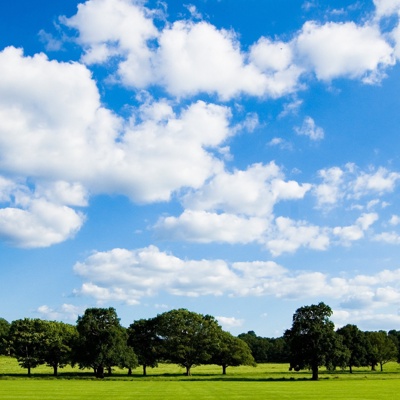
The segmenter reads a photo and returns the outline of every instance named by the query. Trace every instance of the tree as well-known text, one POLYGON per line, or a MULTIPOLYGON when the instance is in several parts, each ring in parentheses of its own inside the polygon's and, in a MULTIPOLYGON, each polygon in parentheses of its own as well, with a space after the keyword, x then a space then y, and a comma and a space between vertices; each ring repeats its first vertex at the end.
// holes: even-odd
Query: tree
POLYGON ((78 317, 77 324, 78 338, 74 353, 75 361, 79 364, 80 368, 93 368, 97 378, 104 378, 104 369, 107 368, 111 372, 112 366, 126 366, 131 369, 136 363, 136 358, 132 350, 127 344, 127 334, 125 329, 121 326, 114 308, 91 308, 86 310, 83 316, 78 317))
POLYGON ((390 330, 388 333, 388 337, 393 341, 397 349, 397 361, 399 364, 400 360, 400 331, 396 330, 390 330))
POLYGON ((348 366, 351 374, 353 372, 352 367, 357 367, 364 366, 368 365, 367 358, 367 344, 365 334, 355 325, 349 324, 337 330, 337 334, 339 334, 343 339, 343 344, 348 348, 349 352, 348 366))
POLYGON ((190 376, 192 367, 199 365, 208 363, 212 356, 219 335, 222 330, 213 316, 207 315, 203 315, 192 312, 185 309, 177 309, 161 314, 157 316, 157 333, 162 341, 162 355, 165 360, 180 365, 186 369, 186 375, 190 376))
POLYGON ((380 370, 383 371, 383 365, 388 362, 397 360, 397 349, 394 343, 390 338, 385 331, 380 331, 376 332, 366 332, 368 343, 369 341, 369 352, 368 354, 369 364, 374 371, 376 365, 379 364, 380 366, 380 370))
POLYGON ((248 331, 247 333, 243 333, 237 336, 242 340, 245 341, 249 347, 256 363, 264 363, 269 361, 268 355, 270 348, 270 344, 268 339, 256 335, 255 331, 248 331))
POLYGON ((218 340, 218 345, 213 354, 211 359, 211 363, 222 366, 222 372, 224 376, 226 373, 226 367, 231 366, 247 365, 256 366, 256 364, 249 347, 246 342, 237 337, 235 337, 229 333, 221 330, 218 340))
POLYGON ((8 337, 10 328, 10 323, 6 320, 4 318, 0 318, 0 355, 8 355, 9 353, 8 337))
POLYGON ((28 372, 28 376, 31 376, 31 369, 36 367, 44 362, 42 349, 45 338, 45 331, 44 322, 39 319, 32 319, 26 318, 13 321, 10 326, 9 335, 11 350, 11 354, 16 357, 21 367, 26 368, 28 372))
POLYGON ((48 366, 52 367, 54 376, 58 376, 58 368, 62 368, 72 362, 71 356, 72 354, 72 349, 77 339, 77 331, 75 326, 61 322, 53 321, 43 321, 44 335, 41 351, 43 360, 47 363, 48 366))
POLYGON ((160 349, 161 341, 157 334, 157 320, 153 318, 151 319, 143 319, 133 322, 128 329, 128 343, 137 355, 139 364, 143 366, 143 375, 147 376, 147 367, 153 368, 158 366, 158 362, 160 355, 160 349))
POLYGON ((312 370, 312 380, 318 380, 318 370, 320 366, 329 365, 335 357, 335 353, 338 349, 338 344, 334 329, 334 325, 329 318, 332 314, 331 308, 322 302, 317 305, 305 306, 297 309, 293 317, 293 321, 292 328, 286 331, 284 336, 288 343, 290 351, 290 359, 291 367, 298 369, 304 369, 306 366, 312 370))

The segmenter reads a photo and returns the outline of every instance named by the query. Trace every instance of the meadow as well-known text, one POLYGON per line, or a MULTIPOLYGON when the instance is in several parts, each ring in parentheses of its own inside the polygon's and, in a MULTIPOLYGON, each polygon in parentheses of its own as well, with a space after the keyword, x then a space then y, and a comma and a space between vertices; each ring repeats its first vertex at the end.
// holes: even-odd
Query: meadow
POLYGON ((161 364, 158 368, 149 369, 147 378, 141 375, 141 367, 134 370, 132 376, 128 376, 125 370, 115 370, 111 376, 101 380, 95 379, 91 371, 68 367, 60 370, 59 378, 53 378, 51 368, 43 366, 34 369, 32 377, 28 378, 24 369, 20 368, 15 359, 0 356, 0 400, 38 399, 45 400, 94 399, 98 400, 107 399, 119 400, 134 399, 154 399, 177 400, 193 398, 197 400, 208 399, 250 399, 254 400, 269 399, 340 399, 352 400, 393 399, 398 397, 400 386, 400 366, 396 363, 386 364, 383 372, 372 372, 366 368, 355 368, 353 375, 346 371, 331 372, 321 369, 320 380, 316 382, 310 380, 311 376, 310 371, 289 372, 287 364, 260 364, 256 367, 231 367, 227 369, 227 375, 223 376, 220 367, 207 365, 194 368, 192 377, 184 376, 184 369, 174 365, 161 364))

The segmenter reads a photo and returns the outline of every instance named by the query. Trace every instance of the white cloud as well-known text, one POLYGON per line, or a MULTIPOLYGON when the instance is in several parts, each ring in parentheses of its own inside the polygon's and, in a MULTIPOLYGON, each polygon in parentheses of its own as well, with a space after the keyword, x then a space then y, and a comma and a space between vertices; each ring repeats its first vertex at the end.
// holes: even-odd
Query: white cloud
POLYGON ((334 235, 338 236, 345 243, 350 243, 348 242, 359 240, 364 237, 365 232, 372 224, 378 220, 378 215, 375 213, 371 213, 367 214, 362 214, 362 216, 357 219, 354 225, 342 227, 335 227, 333 230, 334 235))
POLYGON ((84 308, 82 307, 64 303, 59 307, 55 308, 55 309, 47 305, 43 305, 38 307, 36 311, 38 313, 42 316, 40 317, 47 320, 54 320, 71 321, 75 322, 77 319, 79 314, 81 314, 84 312, 84 308))
POLYGON ((0 238, 12 245, 25 248, 46 247, 62 242, 74 236, 84 223, 85 217, 81 214, 68 207, 53 204, 41 199, 35 199, 30 202, 29 206, 25 209, 10 207, 0 209, 0 238))
POLYGON ((275 230, 272 235, 266 238, 266 246, 271 252, 273 256, 278 256, 285 252, 293 253, 301 247, 305 247, 317 250, 326 250, 330 243, 329 235, 327 229, 314 226, 302 221, 295 221, 285 217, 278 217, 275 222, 276 226, 275 230))
POLYGON ((245 244, 260 241, 268 228, 270 224, 268 219, 257 217, 244 217, 226 213, 219 214, 205 211, 186 210, 178 217, 161 217, 155 226, 158 236, 165 239, 180 240, 203 243, 221 242, 234 244, 239 243, 245 244))
POLYGON ((151 66, 151 51, 146 43, 150 40, 157 38, 158 32, 149 16, 149 11, 137 2, 136 4, 129 0, 91 0, 78 5, 78 11, 76 15, 68 19, 61 20, 69 27, 77 29, 79 33, 78 41, 86 51, 81 60, 87 64, 105 63, 112 57, 124 57, 123 61, 119 63, 118 72, 125 83, 141 88, 153 81, 153 72, 151 66))
MULTIPOLYGON (((82 262, 75 264, 74 271, 86 281, 75 294, 92 297, 100 303, 112 300, 134 305, 139 303, 143 297, 155 296, 163 292, 179 296, 271 296, 283 299, 321 298, 341 301, 341 309, 335 316, 338 320, 356 312, 374 314, 377 310, 400 305, 400 270, 383 270, 373 275, 360 275, 344 278, 339 270, 337 276, 332 276, 319 272, 294 270, 290 271, 271 261, 238 262, 230 264, 222 260, 199 260, 181 259, 171 254, 160 251, 155 245, 135 250, 116 249, 106 252, 96 252, 82 262)), ((224 323, 239 324, 237 318, 228 318, 224 323)))
POLYGON ((390 16, 394 14, 400 14, 400 1, 398 0, 374 0, 374 4, 376 8, 375 13, 376 13, 376 17, 381 18, 386 16, 390 16))
POLYGON ((243 326, 244 322, 244 320, 242 319, 238 319, 234 317, 228 317, 220 316, 216 316, 216 318, 220 324, 221 324, 224 329, 229 329, 243 326))
POLYGON ((400 174, 396 172, 389 172, 386 168, 380 167, 376 172, 368 173, 362 172, 357 178, 354 183, 354 194, 357 198, 368 193, 375 192, 381 194, 387 192, 391 192, 394 190, 396 182, 400 179, 400 174))
POLYGON ((323 183, 316 186, 315 188, 315 192, 317 199, 318 206, 329 205, 334 205, 343 195, 341 191, 341 186, 343 182, 343 178, 344 172, 338 167, 332 167, 332 168, 320 170, 317 174, 323 179, 323 183))
POLYGON ((392 215, 389 222, 391 225, 396 226, 400 224, 400 216, 396 215, 392 215))
POLYGON ((314 120, 310 117, 309 116, 305 118, 301 127, 296 127, 295 130, 298 135, 308 136, 311 140, 315 141, 322 140, 324 137, 324 130, 316 125, 314 120))
POLYGON ((370 25, 358 26, 354 22, 338 23, 329 22, 323 25, 308 20, 304 25, 299 35, 295 40, 299 56, 307 68, 314 70, 318 79, 327 81, 341 77, 347 77, 353 79, 362 79, 366 82, 375 82, 381 80, 384 68, 394 64, 392 47, 384 39, 376 26, 370 25))
POLYGON ((200 189, 187 195, 184 199, 184 205, 188 208, 194 210, 221 210, 231 213, 243 214, 253 216, 268 216, 272 214, 273 208, 276 203, 283 200, 296 200, 304 198, 305 194, 310 190, 311 185, 307 184, 300 184, 295 181, 285 181, 283 173, 275 163, 272 162, 266 165, 260 164, 252 164, 245 170, 234 170, 233 173, 223 172, 219 173, 209 182, 200 189))

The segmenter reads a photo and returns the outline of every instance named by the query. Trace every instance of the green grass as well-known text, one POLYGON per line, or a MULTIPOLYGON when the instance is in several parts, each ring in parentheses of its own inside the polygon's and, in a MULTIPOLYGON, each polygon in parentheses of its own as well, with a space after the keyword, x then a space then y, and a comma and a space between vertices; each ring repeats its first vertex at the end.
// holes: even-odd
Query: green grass
POLYGON ((126 371, 116 370, 111 377, 107 377, 103 380, 96 380, 90 371, 82 371, 70 367, 60 370, 60 378, 53 378, 51 367, 41 366, 32 370, 32 377, 28 378, 24 369, 20 368, 15 360, 7 357, 0 357, 0 400, 55 399, 59 400, 80 399, 112 400, 141 399, 186 400, 190 398, 198 400, 209 399, 235 400, 240 399, 289 399, 302 400, 312 399, 325 400, 334 399, 359 400, 393 399, 398 397, 400 386, 400 366, 396 363, 390 363, 384 366, 384 372, 372 372, 365 368, 357 368, 352 375, 345 371, 336 371, 331 373, 321 368, 320 381, 316 382, 311 381, 309 371, 289 372, 286 364, 261 364, 256 367, 244 367, 228 368, 226 376, 221 375, 221 369, 217 366, 202 366, 192 369, 193 377, 183 376, 184 370, 178 366, 162 364, 159 368, 149 369, 147 377, 142 377, 140 368, 134 371, 132 378, 127 376, 126 371))

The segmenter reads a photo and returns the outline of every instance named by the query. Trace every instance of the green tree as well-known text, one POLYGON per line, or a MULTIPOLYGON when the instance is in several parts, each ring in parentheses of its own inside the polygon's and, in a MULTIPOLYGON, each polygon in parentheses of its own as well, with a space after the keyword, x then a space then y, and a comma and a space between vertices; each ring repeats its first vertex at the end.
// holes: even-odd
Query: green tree
POLYGON ((75 326, 61 322, 53 321, 43 321, 44 336, 41 348, 42 356, 43 360, 47 363, 48 366, 52 367, 54 376, 58 376, 58 368, 62 368, 72 362, 72 349, 77 339, 77 331, 75 326))
POLYGON ((242 340, 245 341, 249 347, 256 363, 264 363, 269 361, 268 355, 270 348, 270 344, 268 339, 256 335, 255 331, 248 331, 247 333, 243 333, 237 336, 242 340))
POLYGON ((190 376, 192 367, 199 365, 208 363, 210 361, 218 339, 221 329, 214 317, 207 315, 203 315, 192 312, 185 309, 177 309, 161 314, 157 316, 157 333, 162 341, 162 348, 163 358, 167 361, 180 365, 186 369, 186 375, 190 376))
POLYGON ((127 344, 127 332, 120 324, 119 319, 114 308, 90 308, 85 311, 83 316, 78 317, 77 324, 78 338, 74 353, 74 361, 78 363, 81 368, 93 368, 96 377, 103 378, 105 368, 107 368, 110 374, 112 366, 126 366, 131 369, 136 363, 136 359, 132 350, 127 344))
POLYGON ((16 357, 21 367, 26 368, 29 376, 31 376, 31 369, 36 367, 39 365, 44 363, 43 354, 43 343, 46 336, 46 332, 43 320, 37 319, 32 319, 26 318, 13 321, 10 326, 9 335, 11 350, 11 354, 16 357))
POLYGON ((390 330, 388 333, 388 337, 393 341, 397 349, 397 362, 400 363, 400 331, 396 330, 390 330))
POLYGON ((338 342, 335 334, 333 322, 329 318, 332 314, 331 308, 322 302, 317 305, 305 306, 297 309, 293 317, 293 321, 292 328, 286 331, 284 336, 288 343, 290 351, 290 362, 292 367, 299 369, 310 368, 312 371, 312 380, 318 380, 319 367, 325 365, 331 365, 336 355, 338 342))
POLYGON ((369 341, 369 348, 368 359, 372 369, 374 370, 376 365, 379 364, 380 366, 380 370, 383 371, 383 365, 391 361, 397 361, 397 349, 394 343, 385 331, 379 331, 377 332, 366 332, 368 343, 369 341))
POLYGON ((4 318, 0 318, 0 355, 8 355, 9 353, 9 349, 8 338, 10 327, 10 323, 6 320, 4 318))
POLYGON ((276 363, 287 363, 290 361, 290 357, 288 345, 286 341, 282 336, 278 338, 268 338, 269 343, 268 354, 268 361, 276 363))
POLYGON ((245 365, 256 366, 256 364, 249 347, 246 342, 237 337, 235 337, 228 332, 222 331, 221 330, 218 340, 216 348, 214 351, 210 362, 214 364, 222 366, 222 372, 225 376, 228 365, 229 366, 234 366, 245 365))
POLYGON ((158 362, 160 355, 160 350, 161 340, 157 334, 157 321, 156 317, 151 319, 141 319, 133 322, 128 329, 128 344, 132 347, 138 358, 138 362, 143 368, 143 375, 147 376, 147 367, 153 368, 158 366, 158 362))
POLYGON ((347 365, 351 374, 353 371, 352 367, 357 367, 364 366, 368 365, 367 358, 367 352, 368 346, 366 340, 365 334, 355 325, 349 324, 337 330, 337 334, 343 338, 343 344, 348 348, 349 352, 349 357, 347 365))

